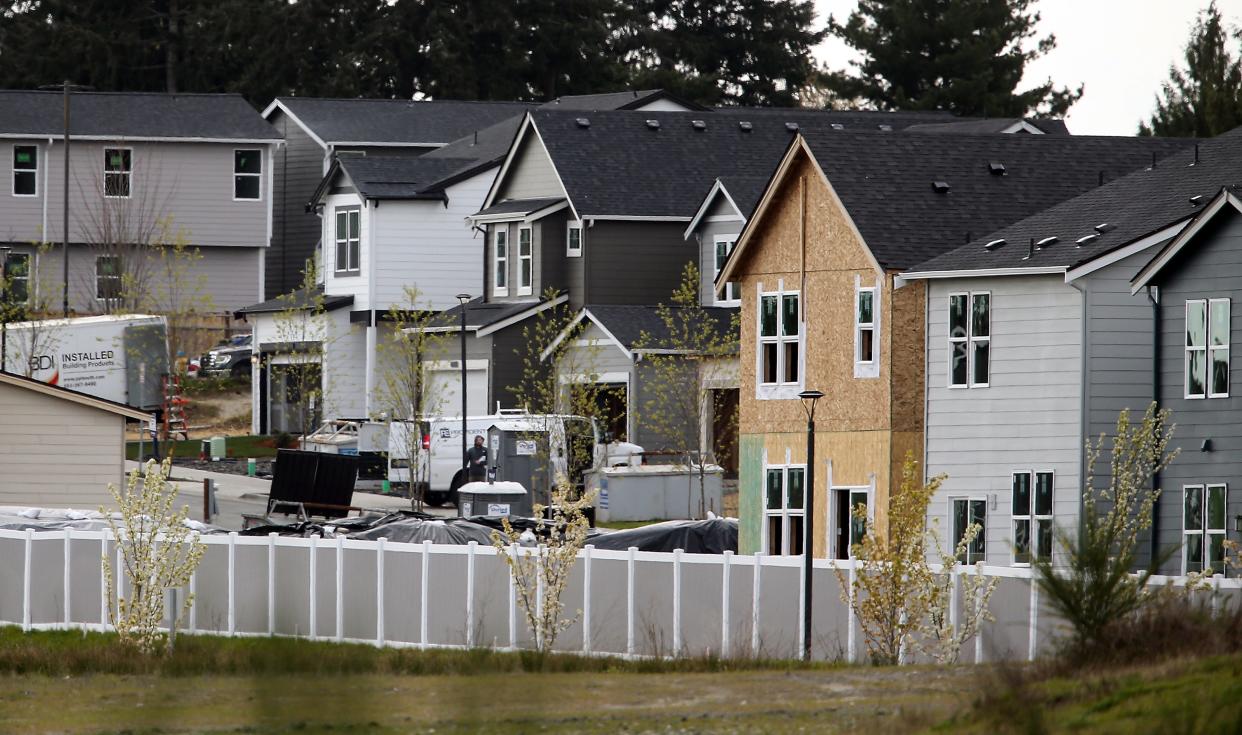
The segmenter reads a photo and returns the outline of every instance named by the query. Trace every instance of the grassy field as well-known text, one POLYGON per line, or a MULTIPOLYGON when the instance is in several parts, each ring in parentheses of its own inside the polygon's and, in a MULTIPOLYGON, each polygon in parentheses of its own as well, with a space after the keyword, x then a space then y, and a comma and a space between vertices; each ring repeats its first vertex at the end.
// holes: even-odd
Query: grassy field
POLYGON ((0 715, 4 733, 140 734, 203 733, 476 733, 558 733, 592 735, 631 733, 1033 733, 1056 732, 1123 733, 1234 733, 1242 731, 1242 655, 1171 662, 1052 678, 1029 666, 878 667, 703 659, 643 661, 465 651, 418 652, 289 640, 182 637, 172 657, 149 660, 133 655, 111 636, 74 633, 25 633, 0 628, 0 715))

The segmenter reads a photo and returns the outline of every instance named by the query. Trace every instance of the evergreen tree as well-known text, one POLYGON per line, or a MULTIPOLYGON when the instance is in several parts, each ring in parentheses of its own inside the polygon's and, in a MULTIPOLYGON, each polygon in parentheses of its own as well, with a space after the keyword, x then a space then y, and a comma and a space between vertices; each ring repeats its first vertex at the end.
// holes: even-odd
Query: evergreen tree
POLYGON ((1172 66, 1169 76, 1156 100, 1156 109, 1148 123, 1139 123, 1139 134, 1181 137, 1210 137, 1242 125, 1242 66, 1226 47, 1231 33, 1224 24, 1214 1, 1199 16, 1185 50, 1185 70, 1172 66))
POLYGON ((1025 116, 1031 113, 1061 117, 1080 97, 1083 89, 1055 88, 1051 80, 1022 92, 1016 90, 1027 64, 1055 48, 1055 36, 1049 35, 1029 46, 1040 16, 1031 9, 1036 0, 862 0, 843 24, 829 17, 830 32, 861 53, 863 59, 855 64, 857 74, 829 73, 825 83, 837 97, 859 101, 883 109, 947 110, 965 116, 1025 116))

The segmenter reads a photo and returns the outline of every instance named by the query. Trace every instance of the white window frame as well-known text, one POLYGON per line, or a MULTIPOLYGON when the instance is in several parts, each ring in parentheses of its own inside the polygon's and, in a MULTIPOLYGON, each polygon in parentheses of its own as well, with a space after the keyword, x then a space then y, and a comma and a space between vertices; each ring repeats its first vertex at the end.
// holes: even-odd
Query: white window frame
POLYGON ((1210 311, 1207 299, 1186 299, 1184 306, 1183 338, 1184 346, 1184 357, 1183 361, 1184 375, 1184 399, 1203 399, 1207 397, 1209 371, 1207 367, 1207 347, 1210 340, 1210 326, 1207 322, 1210 318, 1210 311), (1204 311, 1204 344, 1200 346, 1190 346, 1190 337, 1189 315, 1192 307, 1202 307, 1204 311), (1203 393, 1192 393, 1190 383, 1192 354, 1201 353, 1204 367, 1203 393))
POLYGON ((568 220, 566 227, 566 257, 576 258, 582 256, 583 244, 582 240, 584 233, 581 221, 577 220, 568 220), (575 248, 571 246, 572 240, 571 236, 573 232, 578 232, 578 246, 575 248))
POLYGON ((521 225, 518 229, 518 243, 519 249, 517 259, 517 271, 518 281, 516 294, 520 296, 533 294, 534 273, 533 268, 533 254, 534 250, 533 239, 533 228, 529 225, 521 225), (523 236, 525 234, 528 250, 526 254, 522 254, 523 236), (527 275, 527 282, 523 284, 523 275, 527 275), (523 266, 528 266, 524 273, 523 266))
POLYGON ((1051 559, 1055 545, 1055 529, 1053 525, 1055 502, 1056 472, 1050 469, 1038 470, 1023 469, 1011 472, 1010 499, 1012 542, 1011 565, 1021 567, 1030 567, 1033 561, 1043 558, 1039 554, 1039 527, 1041 523, 1048 523, 1051 535, 1047 558, 1051 559), (1037 513, 1037 483, 1040 475, 1047 475, 1052 478, 1051 483, 1052 495, 1047 514, 1037 513), (1013 496, 1013 481, 1015 477, 1023 475, 1028 478, 1028 508, 1025 514, 1018 513, 1013 496), (1019 522, 1026 522, 1028 526, 1028 554, 1031 561, 1019 561, 1017 557, 1017 527, 1019 522))
POLYGON ((1228 483, 1210 482, 1183 485, 1182 494, 1180 498, 1182 513, 1181 572, 1184 576, 1192 571, 1188 569, 1188 550, 1192 541, 1200 546, 1202 563, 1202 570, 1208 568, 1211 563, 1211 537, 1220 536, 1223 540, 1228 538, 1228 483), (1200 494, 1200 509, 1202 525, 1201 529, 1186 529, 1186 494, 1192 491, 1200 494), (1220 488, 1224 494, 1224 514, 1222 518, 1222 526, 1214 528, 1210 526, 1209 513, 1209 500, 1212 489, 1220 488))
POLYGON ((762 547, 765 554, 770 553, 769 527, 771 518, 781 518, 781 547, 778 554, 769 555, 791 556, 790 536, 791 518, 802 518, 801 534, 804 552, 813 550, 807 548, 805 517, 807 497, 806 464, 765 465, 763 468, 761 493, 763 506, 762 547), (803 472, 803 508, 789 508, 789 474, 791 470, 803 472), (768 477, 770 472, 781 472, 781 508, 768 508, 768 477))
POLYGON ((993 362, 990 342, 991 334, 991 319, 992 295, 990 291, 958 291, 949 293, 946 311, 946 333, 948 342, 947 377, 947 386, 951 389, 984 388, 990 387, 991 369, 993 362), (977 297, 987 297, 989 306, 988 311, 988 335, 980 336, 974 334, 973 305, 977 297), (956 336, 952 334, 952 311, 951 304, 954 297, 966 297, 966 335, 956 336), (965 343, 967 360, 966 364, 967 378, 966 383, 953 383, 953 369, 954 347, 965 343), (975 382, 975 345, 979 343, 988 343, 988 370, 987 381, 975 382))
POLYGON ((1230 363, 1231 303, 1229 298, 1214 298, 1208 300, 1207 313, 1207 350, 1206 381, 1205 388, 1209 398, 1226 398, 1230 396, 1231 361, 1230 363), (1225 322, 1226 326, 1223 343, 1219 345, 1212 344, 1214 339, 1217 335, 1212 331, 1212 313, 1213 307, 1223 304, 1225 311, 1225 322), (1214 391, 1214 368, 1216 352, 1225 352, 1225 366, 1226 386, 1223 392, 1214 391))
MULTIPOLYGON (((714 284, 728 258, 731 254, 738 238, 738 234, 722 235, 713 236, 712 262, 714 267, 712 283, 714 284), (720 247, 725 245, 724 262, 720 258, 720 247)), ((725 284, 724 297, 715 299, 714 304, 720 306, 740 306, 741 300, 741 284, 737 282, 729 282, 725 284)))
POLYGON ((104 155, 103 184, 103 193, 105 198, 112 199, 132 199, 135 162, 132 147, 107 147, 102 150, 104 155), (109 151, 124 152, 129 151, 129 170, 109 171, 109 151), (123 177, 126 182, 126 195, 108 195, 108 175, 123 177))
POLYGON ((11 191, 12 196, 27 198, 38 197, 40 191, 38 174, 41 157, 41 148, 37 144, 23 143, 16 143, 12 146, 11 155, 12 168, 11 191), (35 192, 30 194, 21 194, 16 191, 16 182, 18 174, 27 174, 32 174, 35 182, 35 192), (35 163, 33 168, 19 168, 16 159, 18 148, 32 148, 35 152, 35 163))
POLYGON ((877 345, 876 336, 876 326, 877 288, 873 286, 860 286, 855 289, 854 311, 855 346, 854 359, 858 365, 870 365, 876 363, 877 359, 876 352, 877 345), (869 294, 871 299, 871 316, 870 321, 864 323, 861 319, 861 303, 863 294, 869 294), (871 333, 871 356, 864 360, 861 352, 863 343, 862 335, 865 330, 871 333))
POLYGON ((509 229, 507 224, 495 224, 492 234, 493 246, 492 292, 493 296, 502 297, 508 296, 509 274, 508 270, 509 254, 509 243, 508 239, 509 229), (502 256, 501 250, 502 246, 504 251, 502 256))
POLYGON ((119 255, 97 255, 95 258, 94 268, 95 296, 96 301, 106 301, 110 299, 115 299, 120 297, 123 286, 123 278, 122 257, 119 255), (115 294, 111 295, 101 295, 99 264, 103 259, 108 259, 115 260, 117 264, 117 272, 108 278, 117 280, 117 286, 115 294))
POLYGON ((6 282, 4 286, 4 300, 11 304, 24 303, 28 304, 33 294, 32 288, 35 259, 35 253, 19 252, 9 252, 5 257, 3 265, 3 276, 6 282), (26 276, 15 279, 9 274, 10 261, 24 258, 26 262, 26 276), (12 301, 10 297, 12 286, 15 280, 24 281, 27 297, 23 302, 12 301))
POLYGON ((855 504, 853 500, 855 496, 860 494, 866 497, 867 521, 867 529, 874 523, 874 514, 873 495, 871 486, 862 486, 834 486, 829 489, 829 516, 832 520, 828 525, 828 552, 830 558, 838 558, 840 550, 837 546, 835 522, 839 515, 836 496, 838 492, 845 492, 850 504, 850 526, 846 531, 846 557, 854 560, 853 548, 854 542, 852 536, 852 511, 855 504))
POLYGON ((233 150, 233 202, 261 202, 263 198, 263 188, 262 184, 263 170, 263 150, 254 148, 238 148, 233 150), (240 173, 237 168, 237 153, 248 152, 256 154, 259 162, 259 173, 240 173), (258 195, 254 197, 237 197, 237 179, 242 178, 255 178, 258 182, 258 195))
POLYGON ((355 276, 361 274, 361 241, 362 237, 361 218, 361 208, 357 205, 334 207, 333 222, 334 261, 333 265, 334 275, 343 276, 355 276), (350 221, 352 217, 357 217, 358 227, 357 238, 350 235, 350 221), (341 214, 345 215, 345 232, 343 236, 340 227, 340 218, 341 214), (340 257, 342 250, 343 244, 346 258, 345 267, 341 267, 340 257))
POLYGON ((970 521, 970 504, 974 502, 982 502, 984 506, 984 519, 980 533, 976 538, 981 540, 983 550, 979 558, 973 558, 970 549, 967 550, 967 558, 961 563, 971 565, 981 561, 986 563, 987 555, 987 535, 989 510, 987 497, 979 495, 956 495, 948 497, 948 524, 950 543, 949 554, 955 553, 959 540, 954 524, 955 516, 955 506, 958 501, 967 503, 967 520, 970 521))
POLYGON ((796 399, 805 382, 806 349, 804 300, 800 291, 785 289, 783 280, 778 282, 777 289, 765 291, 761 282, 756 285, 758 296, 755 303, 756 353, 756 397, 761 400, 778 399, 796 399), (762 331, 763 302, 765 297, 775 297, 777 301, 777 336, 763 336, 762 331), (798 299, 797 335, 784 335, 783 305, 786 297, 794 297, 798 299), (776 345, 777 358, 776 369, 778 382, 763 383, 764 347, 771 344, 776 345), (786 344, 798 345, 797 381, 789 382, 778 380, 786 374, 786 344))

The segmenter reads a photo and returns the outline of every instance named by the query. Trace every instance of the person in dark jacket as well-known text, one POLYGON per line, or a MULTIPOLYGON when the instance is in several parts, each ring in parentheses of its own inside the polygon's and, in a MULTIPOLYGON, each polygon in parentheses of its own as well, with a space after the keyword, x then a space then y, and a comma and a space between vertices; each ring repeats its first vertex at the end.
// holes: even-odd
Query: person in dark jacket
POLYGON ((467 450, 467 475, 468 481, 482 481, 486 479, 488 460, 488 455, 483 436, 475 436, 474 445, 467 450))

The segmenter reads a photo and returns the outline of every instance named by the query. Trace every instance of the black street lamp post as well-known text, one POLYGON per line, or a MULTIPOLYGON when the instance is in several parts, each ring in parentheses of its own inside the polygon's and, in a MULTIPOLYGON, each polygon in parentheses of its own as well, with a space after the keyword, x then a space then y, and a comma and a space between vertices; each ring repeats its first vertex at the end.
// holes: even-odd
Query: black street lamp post
POLYGON ((825 394, 815 390, 805 390, 797 395, 802 401, 807 417, 806 471, 804 505, 805 509, 804 522, 803 557, 804 590, 803 611, 803 659, 810 662, 812 653, 813 569, 813 551, 815 504, 815 490, 814 486, 815 468, 815 427, 814 418, 816 403, 825 394))

